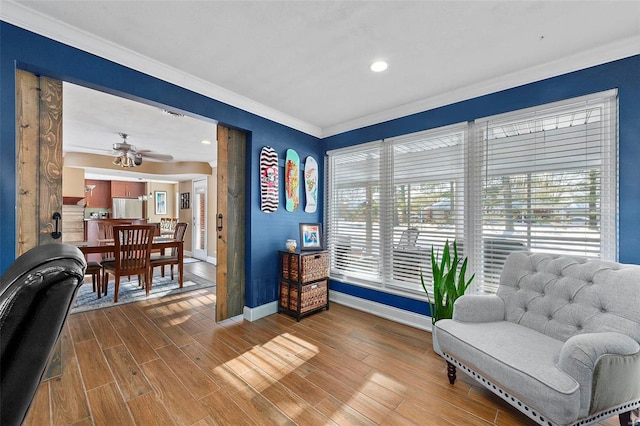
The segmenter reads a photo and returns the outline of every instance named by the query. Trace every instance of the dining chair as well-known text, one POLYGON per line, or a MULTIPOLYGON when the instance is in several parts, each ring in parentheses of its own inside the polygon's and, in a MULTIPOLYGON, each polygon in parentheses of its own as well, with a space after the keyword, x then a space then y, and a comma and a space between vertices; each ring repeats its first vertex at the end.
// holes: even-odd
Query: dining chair
POLYGON ((101 262, 93 261, 87 261, 86 275, 91 275, 93 290, 95 293, 97 290, 97 297, 101 299, 102 291, 102 282, 101 280, 103 272, 102 266, 101 262))
MULTIPOLYGON (((162 222, 149 222, 146 224, 150 225, 154 225, 155 227, 155 231, 154 236, 158 236, 162 235, 162 226, 163 226, 162 222)), ((155 253, 164 254, 164 249, 153 249, 152 251, 152 255, 155 253)))
MULTIPOLYGON (((170 254, 166 255, 155 256, 151 258, 151 265, 152 277, 153 275, 153 271, 155 267, 161 267, 161 276, 164 277, 164 270, 165 265, 170 265, 171 280, 175 279, 174 278, 174 265, 177 265, 179 262, 178 249, 174 247, 171 250, 170 254)), ((173 239, 180 241, 184 241, 184 238, 188 224, 184 222, 178 222, 175 227, 174 232, 173 239)))
POLYGON ((178 222, 178 218, 162 218, 160 219, 160 223, 161 233, 163 234, 170 235, 174 233, 175 232, 175 228, 178 222))
POLYGON ((150 257, 153 238, 156 229, 154 225, 122 225, 113 227, 114 237, 114 251, 115 257, 113 261, 107 261, 103 262, 104 275, 107 279, 103 280, 107 286, 109 274, 113 274, 115 279, 114 290, 114 303, 118 302, 120 280, 122 276, 138 275, 139 279, 143 280, 147 297, 151 288, 151 278, 150 257))
MULTIPOLYGON (((89 260, 87 261, 86 274, 91 275, 93 290, 95 292, 97 292, 97 297, 100 299, 103 291, 102 284, 103 269, 100 261, 89 260)), ((105 234, 106 232, 105 228, 106 224, 98 223, 98 239, 106 239, 105 234)), ((101 260, 105 260, 105 254, 101 254, 101 260)), ((113 254, 110 255, 111 259, 113 259, 113 254)), ((112 229, 110 232, 112 237, 112 229)), ((108 226, 111 228, 111 225, 108 226)))
MULTIPOLYGON (((115 259, 115 255, 114 251, 110 251, 101 253, 101 258, 100 265, 102 278, 98 282, 102 289, 102 293, 105 295, 107 294, 108 284, 108 278, 102 266, 104 262, 112 261, 115 259)), ((98 230, 98 239, 100 240, 100 244, 108 244, 108 240, 113 240, 113 223, 106 223, 100 222, 97 224, 98 230)))

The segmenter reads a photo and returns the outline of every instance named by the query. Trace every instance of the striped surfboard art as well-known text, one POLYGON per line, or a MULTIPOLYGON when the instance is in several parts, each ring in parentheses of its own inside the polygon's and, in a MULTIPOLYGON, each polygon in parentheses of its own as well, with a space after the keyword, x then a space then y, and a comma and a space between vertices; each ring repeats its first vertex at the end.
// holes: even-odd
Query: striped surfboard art
POLYGON ((262 148, 260 156, 260 171, 261 207, 261 211, 268 213, 271 213, 277 211, 279 203, 279 191, 278 156, 277 152, 271 147, 267 146, 262 148))

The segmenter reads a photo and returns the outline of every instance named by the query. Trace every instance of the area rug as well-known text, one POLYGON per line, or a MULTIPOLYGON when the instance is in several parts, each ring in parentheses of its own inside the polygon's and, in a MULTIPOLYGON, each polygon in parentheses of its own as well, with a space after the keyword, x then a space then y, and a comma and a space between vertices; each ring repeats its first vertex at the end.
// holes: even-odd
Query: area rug
POLYGON ((146 296, 144 288, 139 287, 137 277, 133 277, 129 282, 126 277, 120 281, 119 299, 117 303, 114 303, 114 282, 112 279, 109 283, 107 295, 98 299, 97 294, 92 291, 92 285, 89 277, 86 278, 84 283, 79 289, 71 314, 110 307, 149 299, 178 294, 199 289, 215 286, 215 283, 193 274, 185 272, 183 288, 179 288, 178 280, 171 280, 170 276, 154 276, 151 290, 149 296, 146 296))

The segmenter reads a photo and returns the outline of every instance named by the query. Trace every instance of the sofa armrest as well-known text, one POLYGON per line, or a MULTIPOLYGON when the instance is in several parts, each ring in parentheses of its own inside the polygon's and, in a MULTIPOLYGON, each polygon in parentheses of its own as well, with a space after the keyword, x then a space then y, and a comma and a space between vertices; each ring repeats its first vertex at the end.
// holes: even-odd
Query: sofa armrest
POLYGON ((464 322, 492 322, 504 320, 505 314, 505 307, 503 299, 495 295, 463 295, 454 302, 453 320, 464 322))
POLYGON ((640 374, 640 344, 631 337, 621 333, 613 332, 602 332, 600 333, 586 333, 573 336, 564 343, 559 356, 558 367, 577 381, 580 385, 581 403, 581 409, 590 414, 596 413, 604 409, 640 398, 640 382, 638 378, 640 374))

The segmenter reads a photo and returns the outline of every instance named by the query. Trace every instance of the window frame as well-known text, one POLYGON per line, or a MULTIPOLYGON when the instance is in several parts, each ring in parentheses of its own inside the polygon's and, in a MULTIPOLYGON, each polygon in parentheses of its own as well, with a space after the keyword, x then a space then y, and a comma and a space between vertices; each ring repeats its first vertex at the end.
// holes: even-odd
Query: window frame
MULTIPOLYGON (((331 256, 330 278, 334 280, 397 295, 423 300, 427 297, 421 287, 397 285, 393 279, 393 255, 395 231, 393 222, 395 205, 394 178, 394 147, 407 141, 459 132, 463 133, 462 149, 463 161, 462 189, 459 194, 462 198, 461 225, 456 223, 455 238, 463 241, 469 261, 468 275, 477 274, 469 292, 484 292, 481 274, 475 272, 482 270, 483 225, 477 211, 483 209, 483 191, 484 139, 480 136, 482 125, 510 120, 536 113, 546 114, 569 110, 580 104, 606 104, 607 119, 603 137, 606 141, 601 153, 603 178, 600 184, 601 193, 599 210, 601 223, 599 258, 617 260, 618 224, 618 143, 617 89, 606 91, 513 111, 437 128, 327 151, 325 159, 325 232, 331 256), (335 183, 333 160, 342 156, 353 155, 372 150, 378 152, 377 179, 362 181, 367 186, 375 181, 379 200, 377 216, 379 231, 378 241, 379 273, 376 279, 350 274, 344 268, 341 274, 335 267, 336 251, 333 224, 337 219, 332 199, 335 183)), ((408 206, 406 215, 412 215, 411 210, 408 206)))

